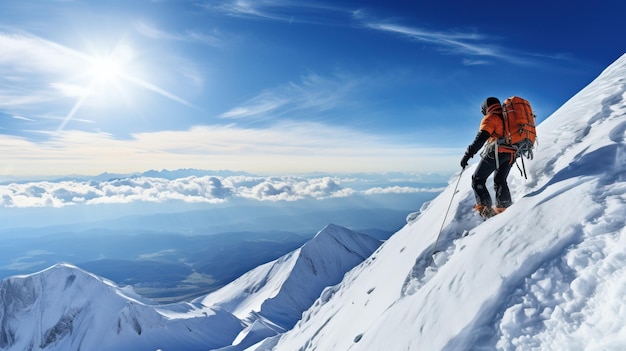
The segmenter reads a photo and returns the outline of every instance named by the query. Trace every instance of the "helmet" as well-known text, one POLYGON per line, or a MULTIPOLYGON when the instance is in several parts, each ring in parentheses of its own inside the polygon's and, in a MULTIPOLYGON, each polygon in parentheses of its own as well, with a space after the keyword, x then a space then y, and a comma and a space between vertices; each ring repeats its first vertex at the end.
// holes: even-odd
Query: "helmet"
POLYGON ((499 99, 496 97, 489 97, 482 103, 481 107, 481 111, 483 115, 486 115, 487 113, 488 108, 492 105, 496 104, 500 105, 501 104, 499 99))

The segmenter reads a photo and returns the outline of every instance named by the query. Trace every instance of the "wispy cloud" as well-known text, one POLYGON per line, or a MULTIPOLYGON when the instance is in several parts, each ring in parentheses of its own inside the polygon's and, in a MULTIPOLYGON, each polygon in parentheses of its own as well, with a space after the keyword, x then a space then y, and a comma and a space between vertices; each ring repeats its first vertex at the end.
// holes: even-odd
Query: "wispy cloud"
POLYGON ((243 0, 236 0, 234 1, 228 1, 221 4, 216 7, 217 8, 232 15, 240 16, 244 16, 259 17, 273 19, 281 19, 281 17, 264 10, 269 7, 273 7, 276 2, 260 1, 256 2, 243 0))
POLYGON ((15 108, 34 105, 45 102, 49 102, 51 98, 44 92, 36 90, 37 91, 4 91, 0 90, 0 107, 8 107, 15 108))
POLYGON ((345 98, 355 91, 363 83, 362 79, 356 78, 343 74, 326 77, 312 73, 302 77, 300 82, 290 82, 278 88, 266 90, 241 105, 219 115, 224 118, 239 118, 265 115, 271 113, 276 115, 298 111, 307 111, 308 114, 327 110, 345 102, 345 98))
POLYGON ((46 181, 4 185, 0 185, 0 207, 26 208, 31 207, 60 207, 78 205, 114 204, 138 202, 156 202, 179 201, 190 203, 219 203, 238 198, 256 201, 295 201, 309 199, 341 198, 357 195, 404 194, 408 193, 441 192, 442 188, 397 187, 376 188, 359 191, 343 186, 338 178, 330 177, 307 178, 295 176, 267 177, 239 176, 222 177, 208 176, 198 177, 192 176, 172 180, 150 177, 138 177, 105 181, 62 181, 56 182, 46 181))
POLYGON ((57 46, 46 40, 30 35, 0 32, 0 46, 2 52, 0 56, 0 68, 3 73, 0 82, 4 86, 12 87, 9 89, 0 90, 0 107, 7 108, 16 111, 49 102, 60 97, 56 94, 60 92, 65 96, 60 86, 54 88, 53 84, 61 80, 63 75, 70 76, 81 64, 81 59, 74 55, 70 55, 66 52, 59 50, 57 46), (51 86, 55 89, 47 89, 51 86))
POLYGON ((261 115, 264 114, 275 111, 290 102, 289 96, 279 96, 278 93, 266 91, 247 101, 240 106, 234 108, 220 115, 223 118, 241 118, 261 115))
POLYGON ((331 5, 320 2, 308 2, 281 0, 260 0, 256 1, 248 0, 225 0, 221 1, 205 1, 201 6, 206 9, 233 17, 249 19, 262 20, 278 21, 290 23, 296 22, 300 23, 345 25, 350 16, 351 12, 338 6, 331 5))
POLYGON ((195 31, 185 31, 181 33, 179 32, 167 31, 159 28, 155 25, 145 21, 137 21, 135 24, 135 29, 141 34, 152 39, 162 40, 183 41, 193 42, 206 44, 218 47, 222 46, 224 43, 223 39, 218 35, 195 31))
POLYGON ((467 66, 473 66, 489 64, 489 62, 488 60, 480 59, 469 59, 465 58, 464 60, 463 58, 463 64, 467 66))
POLYGON ((492 58, 498 59, 516 64, 528 64, 533 61, 525 54, 515 54, 508 48, 493 43, 498 39, 472 31, 467 32, 451 31, 447 32, 426 30, 418 27, 402 25, 391 21, 373 19, 366 15, 361 11, 354 11, 354 18, 360 21, 364 27, 403 36, 421 43, 426 43, 443 52, 456 55, 464 55, 472 57, 472 59, 464 59, 464 63, 468 65, 485 64, 485 59, 492 58), (474 57, 483 58, 481 59, 475 59, 474 57))
POLYGON ((197 126, 185 131, 165 131, 133 134, 131 138, 120 140, 109 134, 74 131, 63 131, 51 134, 47 140, 36 142, 8 135, 0 135, 0 147, 3 151, 3 161, 0 165, 0 174, 27 175, 99 174, 105 172, 127 173, 143 171, 149 169, 179 168, 244 169, 250 172, 262 173, 345 172, 359 171, 366 172, 399 171, 447 171, 454 166, 460 149, 430 148, 404 141, 399 143, 396 137, 385 137, 348 128, 309 122, 286 121, 262 128, 244 128, 233 125, 197 126))
POLYGON ((33 119, 18 115, 13 115, 15 116, 11 116, 15 119, 19 120, 28 121, 30 122, 35 121, 33 119))
POLYGON ((77 63, 80 63, 80 58, 75 55, 68 55, 68 50, 59 50, 59 46, 49 41, 33 36, 21 34, 13 34, 4 32, 0 32, 0 47, 2 47, 2 55, 0 55, 0 66, 6 66, 13 75, 17 79, 23 80, 22 76, 34 73, 45 73, 52 74, 60 72, 71 72, 76 69, 77 63))
POLYGON ((370 15, 364 9, 352 10, 320 4, 306 4, 277 0, 252 1, 244 0, 233 0, 224 2, 205 4, 204 6, 236 17, 290 22, 294 21, 327 25, 354 25, 349 20, 353 20, 362 27, 403 36, 420 43, 428 44, 442 52, 453 55, 471 56, 471 58, 464 58, 463 63, 467 65, 480 65, 489 63, 487 59, 497 59, 521 65, 530 64, 536 61, 529 54, 515 52, 515 48, 508 48, 496 43, 498 39, 493 36, 482 34, 476 31, 446 31, 428 30, 414 26, 400 24, 400 20, 396 19, 392 20, 380 19, 370 15))

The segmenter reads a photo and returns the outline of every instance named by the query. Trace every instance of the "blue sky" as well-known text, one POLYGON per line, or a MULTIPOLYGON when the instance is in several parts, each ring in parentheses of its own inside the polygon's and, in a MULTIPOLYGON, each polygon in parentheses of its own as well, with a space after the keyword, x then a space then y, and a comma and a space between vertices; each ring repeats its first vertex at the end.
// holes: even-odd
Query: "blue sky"
POLYGON ((119 173, 178 168, 229 169, 264 174, 316 172, 449 172, 459 170, 458 162, 466 146, 473 140, 480 117, 479 106, 485 97, 519 95, 530 99, 541 122, 624 53, 625 40, 619 28, 626 5, 619 1, 570 2, 568 6, 535 0, 508 9, 496 1, 173 1, 2 1, 0 9, 0 145, 3 154, 0 174, 13 176, 119 173))

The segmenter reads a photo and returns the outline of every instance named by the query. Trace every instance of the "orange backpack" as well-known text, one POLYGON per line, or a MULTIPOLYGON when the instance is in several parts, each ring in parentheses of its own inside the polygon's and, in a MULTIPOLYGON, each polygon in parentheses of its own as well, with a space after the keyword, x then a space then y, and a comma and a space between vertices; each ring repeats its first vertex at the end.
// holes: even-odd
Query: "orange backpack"
POLYGON ((516 156, 522 156, 532 160, 533 156, 532 150, 536 141, 535 117, 530 104, 527 100, 517 96, 513 96, 504 100, 503 107, 504 130, 505 134, 504 139, 505 144, 512 145, 516 150, 516 156))

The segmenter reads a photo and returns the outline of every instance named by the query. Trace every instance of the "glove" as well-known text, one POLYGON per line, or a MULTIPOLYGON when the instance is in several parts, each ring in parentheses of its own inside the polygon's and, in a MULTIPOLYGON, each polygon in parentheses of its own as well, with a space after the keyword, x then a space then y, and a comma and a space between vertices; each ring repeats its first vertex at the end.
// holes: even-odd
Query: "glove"
POLYGON ((469 159, 473 156, 469 155, 471 154, 465 153, 460 163, 461 166, 464 170, 468 165, 468 163, 469 159))

